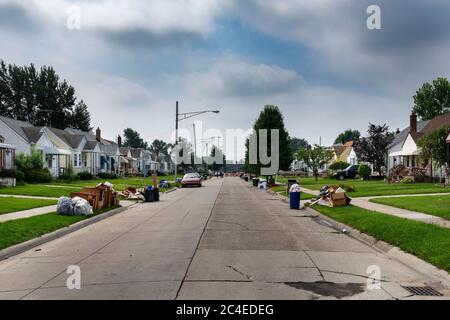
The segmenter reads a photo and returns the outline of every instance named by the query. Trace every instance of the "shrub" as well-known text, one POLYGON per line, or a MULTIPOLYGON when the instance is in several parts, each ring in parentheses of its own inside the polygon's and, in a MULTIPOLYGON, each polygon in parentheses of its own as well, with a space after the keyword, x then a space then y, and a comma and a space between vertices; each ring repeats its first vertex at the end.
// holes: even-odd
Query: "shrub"
POLYGON ((34 169, 37 170, 43 169, 43 160, 41 152, 37 151, 34 146, 32 146, 30 155, 25 155, 24 153, 20 153, 16 156, 15 163, 16 166, 18 170, 23 172, 25 173, 29 171, 34 169))
POLYGON ((78 175, 74 175, 70 173, 63 173, 65 174, 61 174, 58 179, 61 181, 68 182, 78 181, 79 180, 79 176, 78 175))
POLYGON ((18 183, 19 182, 24 182, 25 180, 25 175, 22 171, 18 170, 16 170, 14 175, 18 183))
POLYGON ((26 182, 30 182, 43 183, 51 182, 52 178, 52 177, 48 169, 31 169, 33 170, 29 170, 25 175, 25 178, 26 182))
POLYGON ((356 191, 357 190, 355 186, 351 185, 340 184, 339 187, 345 190, 346 192, 351 193, 356 191))
POLYGON ((400 182, 404 184, 410 184, 415 183, 415 179, 411 177, 407 177, 403 178, 400 182))
POLYGON ((96 176, 98 176, 98 178, 103 179, 116 179, 118 178, 116 174, 112 173, 113 174, 107 173, 100 173, 96 176))
POLYGON ((346 162, 340 161, 334 163, 329 166, 329 169, 336 171, 339 170, 343 170, 350 166, 350 164, 346 162))
POLYGON ((363 177, 364 180, 368 180, 370 177, 372 173, 372 169, 367 165, 363 165, 365 164, 361 165, 360 164, 359 170, 358 172, 361 177, 363 177))
POLYGON ((94 178, 94 177, 90 172, 84 171, 79 173, 78 172, 78 176, 80 180, 93 180, 94 178))

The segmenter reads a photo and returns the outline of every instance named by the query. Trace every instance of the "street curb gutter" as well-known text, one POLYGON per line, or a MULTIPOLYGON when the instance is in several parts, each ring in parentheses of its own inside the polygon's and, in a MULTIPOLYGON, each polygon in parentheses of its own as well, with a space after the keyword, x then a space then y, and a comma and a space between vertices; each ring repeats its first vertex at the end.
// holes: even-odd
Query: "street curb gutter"
MULTIPOLYGON (((306 210, 310 210, 314 212, 315 216, 310 217, 325 221, 330 227, 375 249, 376 250, 385 254, 389 257, 397 260, 407 266, 415 265, 420 266, 420 270, 424 270, 423 274, 429 277, 433 274, 438 274, 445 279, 450 282, 450 274, 447 272, 411 254, 404 251, 399 248, 381 240, 378 240, 373 237, 343 223, 337 221, 317 211, 310 207, 306 207, 306 210), (346 232, 343 232, 344 228, 346 232)), ((286 197, 280 195, 272 190, 267 190, 270 194, 278 196, 279 200, 288 204, 289 202, 286 197)))
POLYGON ((37 238, 29 240, 25 242, 17 244, 2 250, 0 250, 0 261, 4 260, 46 243, 69 234, 93 224, 118 214, 123 212, 134 206, 133 205, 126 207, 120 207, 104 213, 73 224, 69 226, 52 232, 41 236, 37 238))

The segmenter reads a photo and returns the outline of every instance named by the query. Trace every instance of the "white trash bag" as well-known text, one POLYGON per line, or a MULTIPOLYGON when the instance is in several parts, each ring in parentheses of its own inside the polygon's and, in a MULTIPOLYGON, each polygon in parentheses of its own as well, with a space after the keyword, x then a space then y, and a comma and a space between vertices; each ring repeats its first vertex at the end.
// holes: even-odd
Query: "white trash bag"
POLYGON ((290 188, 289 192, 292 193, 297 193, 301 192, 301 189, 299 184, 293 184, 290 188))
POLYGON ((93 209, 92 207, 87 200, 77 197, 76 197, 72 199, 73 207, 73 211, 74 215, 80 215, 85 216, 92 215, 93 213, 93 209))
POLYGON ((57 212, 59 215, 63 215, 70 216, 74 215, 72 199, 67 197, 63 197, 59 198, 57 206, 57 212))

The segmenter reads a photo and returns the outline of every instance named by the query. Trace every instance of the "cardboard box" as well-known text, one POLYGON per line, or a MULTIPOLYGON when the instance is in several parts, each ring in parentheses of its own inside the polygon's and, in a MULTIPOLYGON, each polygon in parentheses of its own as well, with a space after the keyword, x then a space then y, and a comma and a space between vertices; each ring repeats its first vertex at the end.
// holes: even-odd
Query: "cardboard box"
POLYGON ((331 193, 331 203, 332 207, 342 207, 346 206, 346 195, 347 194, 339 192, 341 193, 331 193))

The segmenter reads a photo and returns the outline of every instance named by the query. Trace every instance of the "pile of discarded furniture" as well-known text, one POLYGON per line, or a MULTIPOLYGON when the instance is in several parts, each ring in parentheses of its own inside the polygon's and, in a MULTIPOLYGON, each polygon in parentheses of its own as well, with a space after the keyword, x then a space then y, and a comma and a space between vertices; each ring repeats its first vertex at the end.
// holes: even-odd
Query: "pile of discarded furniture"
POLYGON ((317 198, 310 201, 309 205, 321 205, 331 207, 344 207, 350 205, 352 199, 347 196, 345 191, 343 188, 334 186, 328 187, 330 186, 325 186, 320 189, 319 194, 317 198))
POLYGON ((98 184, 96 187, 85 187, 78 192, 73 192, 69 194, 72 199, 76 197, 84 199, 89 202, 92 207, 94 211, 100 209, 106 209, 114 206, 118 206, 120 203, 118 196, 118 193, 114 190, 114 186, 107 182, 98 184))

